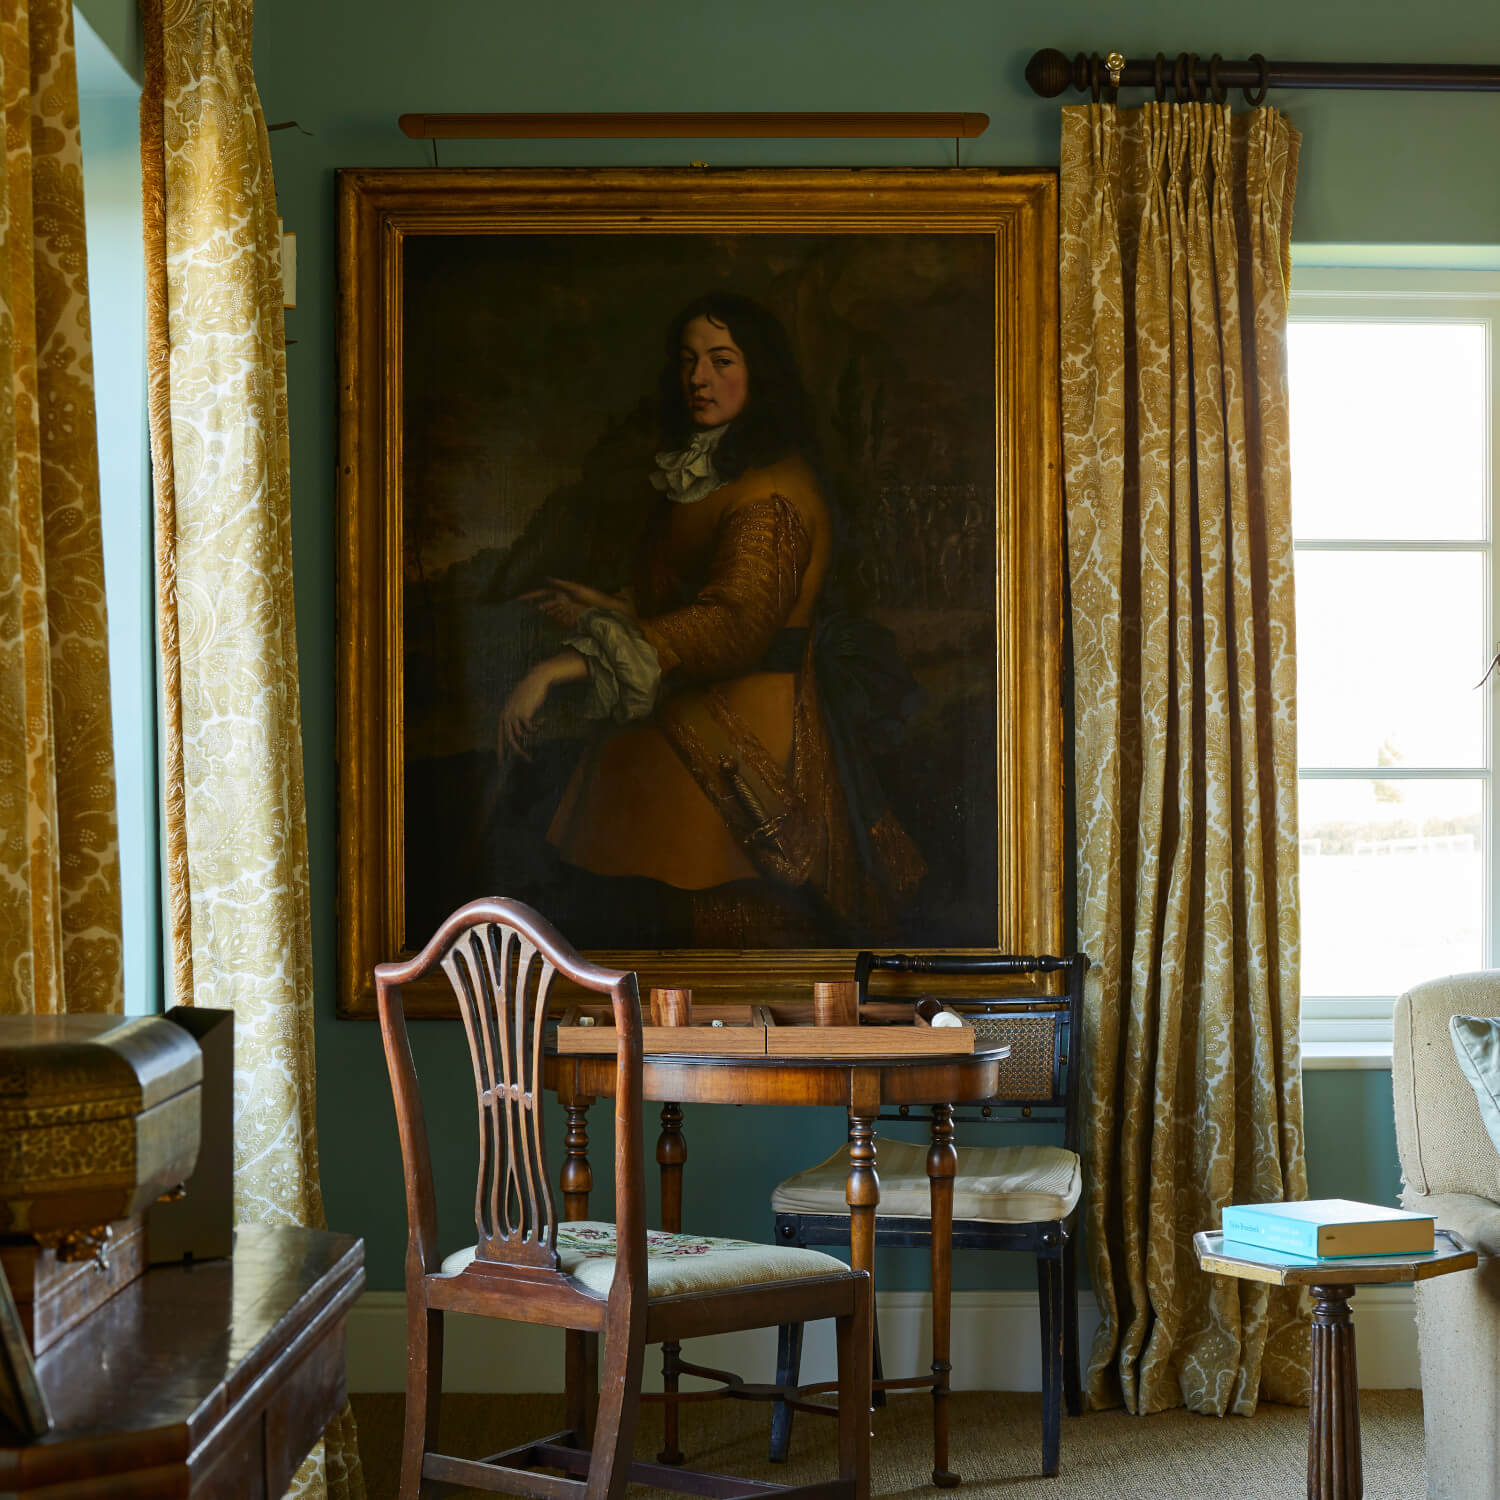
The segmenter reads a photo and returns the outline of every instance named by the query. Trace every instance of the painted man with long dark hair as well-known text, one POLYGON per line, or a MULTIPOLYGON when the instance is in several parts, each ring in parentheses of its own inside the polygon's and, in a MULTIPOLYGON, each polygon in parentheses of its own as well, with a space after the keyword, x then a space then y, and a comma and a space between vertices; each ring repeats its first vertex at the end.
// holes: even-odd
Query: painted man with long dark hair
POLYGON ((544 612, 573 632, 562 650, 536 665, 511 692, 499 715, 499 756, 526 755, 552 692, 565 683, 583 684, 587 714, 613 725, 584 751, 547 834, 566 862, 596 876, 641 878, 687 894, 699 940, 732 942, 747 931, 809 935, 870 906, 873 893, 907 893, 921 875, 921 858, 893 818, 856 830, 820 696, 813 649, 819 602, 833 557, 834 529, 822 485, 809 406, 790 341, 774 315, 746 297, 714 293, 684 307, 669 330, 660 392, 663 442, 651 481, 662 497, 631 588, 616 596, 556 578, 533 597, 544 612))

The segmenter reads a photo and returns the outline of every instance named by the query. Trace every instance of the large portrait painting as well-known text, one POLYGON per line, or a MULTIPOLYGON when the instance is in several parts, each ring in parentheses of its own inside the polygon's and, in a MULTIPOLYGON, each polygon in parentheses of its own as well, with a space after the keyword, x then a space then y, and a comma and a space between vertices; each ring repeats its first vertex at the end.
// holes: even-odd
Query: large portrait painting
POLYGON ((653 981, 771 994, 847 971, 854 949, 1061 950, 1061 540, 1056 453, 1055 192, 1052 175, 983 172, 349 172, 341 173, 340 1013, 370 1014, 372 965, 419 948, 451 909, 478 895, 507 895, 532 903, 582 951, 653 981))

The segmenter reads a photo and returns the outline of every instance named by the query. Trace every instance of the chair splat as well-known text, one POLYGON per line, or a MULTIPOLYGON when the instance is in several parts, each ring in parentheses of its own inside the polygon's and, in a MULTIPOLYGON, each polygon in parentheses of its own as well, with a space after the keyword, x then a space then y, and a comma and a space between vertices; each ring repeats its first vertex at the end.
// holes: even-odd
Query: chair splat
POLYGON ((475 1214, 477 1239, 485 1259, 555 1268, 557 1216, 546 1165, 540 1107, 541 1056, 547 1005, 555 969, 521 933, 495 922, 471 929, 444 957, 441 965, 454 990, 469 1043, 476 1089, 480 1168, 476 1185, 475 1214))

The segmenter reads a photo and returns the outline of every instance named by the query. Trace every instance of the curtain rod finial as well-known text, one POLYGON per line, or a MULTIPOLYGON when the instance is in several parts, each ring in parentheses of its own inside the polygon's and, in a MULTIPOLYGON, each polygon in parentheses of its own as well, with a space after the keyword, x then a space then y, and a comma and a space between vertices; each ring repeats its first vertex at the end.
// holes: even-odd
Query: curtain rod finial
POLYGON ((1070 59, 1061 51, 1053 47, 1035 52, 1027 63, 1025 74, 1026 80, 1036 94, 1046 98, 1058 97, 1073 83, 1070 59))

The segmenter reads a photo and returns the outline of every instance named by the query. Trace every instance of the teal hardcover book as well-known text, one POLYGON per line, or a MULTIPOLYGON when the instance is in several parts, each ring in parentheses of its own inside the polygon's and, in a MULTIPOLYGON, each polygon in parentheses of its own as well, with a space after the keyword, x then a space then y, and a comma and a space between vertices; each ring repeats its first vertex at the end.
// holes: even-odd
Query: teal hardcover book
POLYGON ((1434 1247, 1434 1217, 1382 1206, 1339 1199, 1228 1206, 1222 1211, 1223 1238, 1270 1252, 1282 1252, 1310 1259, 1347 1256, 1373 1256, 1430 1253, 1434 1247))

